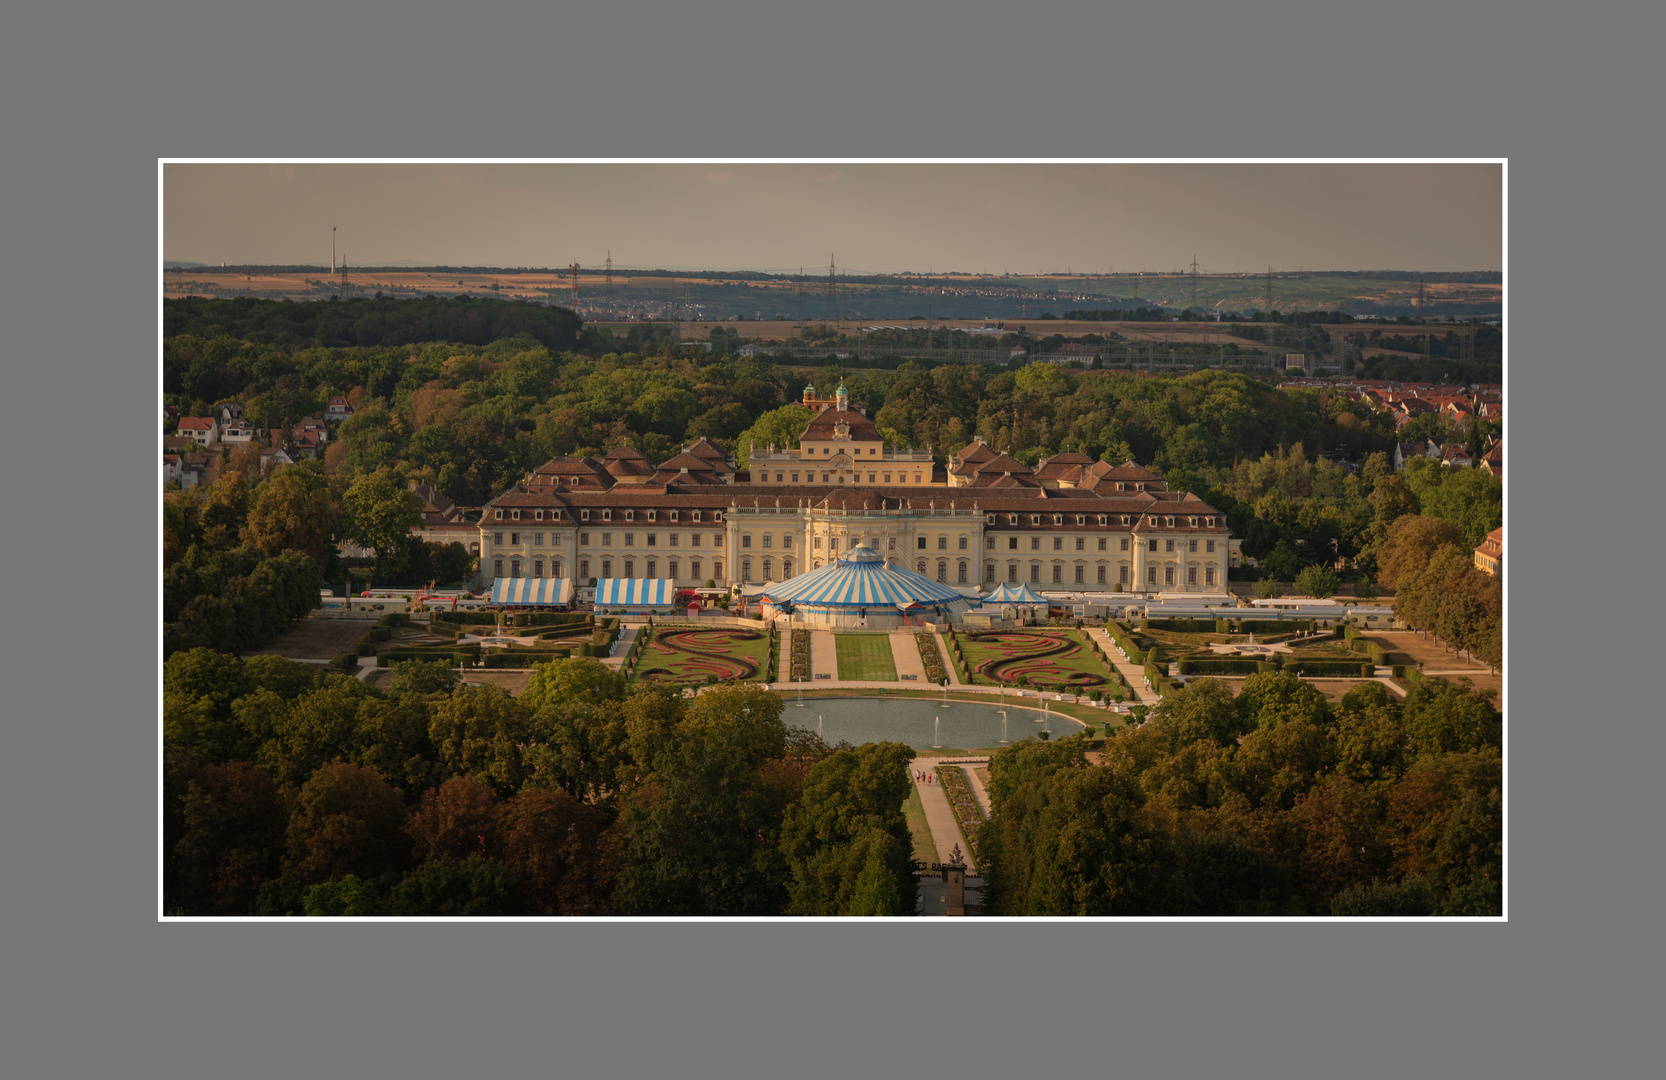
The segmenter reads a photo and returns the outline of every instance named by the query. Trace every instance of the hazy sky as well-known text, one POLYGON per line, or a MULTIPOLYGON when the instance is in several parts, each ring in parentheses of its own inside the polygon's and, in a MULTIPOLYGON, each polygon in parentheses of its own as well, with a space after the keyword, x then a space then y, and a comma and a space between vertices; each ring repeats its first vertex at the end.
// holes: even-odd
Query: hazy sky
POLYGON ((609 251, 619 267, 787 270, 825 268, 830 253, 853 272, 944 271, 994 272, 1174 270, 1196 258, 1203 271, 1323 269, 1502 270, 1502 166, 1450 164, 493 164, 355 165, 171 164, 164 174, 164 258, 208 263, 329 264, 331 224, 338 226, 337 246, 355 266, 414 260, 427 264, 518 266, 599 265, 609 251))

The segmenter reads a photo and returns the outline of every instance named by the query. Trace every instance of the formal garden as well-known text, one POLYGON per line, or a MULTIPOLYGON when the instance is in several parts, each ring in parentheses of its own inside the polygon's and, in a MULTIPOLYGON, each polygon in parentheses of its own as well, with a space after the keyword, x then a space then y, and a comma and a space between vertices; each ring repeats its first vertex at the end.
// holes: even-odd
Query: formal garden
POLYGON ((835 635, 838 676, 842 680, 897 682, 898 677, 893 657, 889 635, 880 633, 845 634, 835 635))
POLYGON ((953 640, 966 671, 974 681, 1079 693, 1115 686, 1118 681, 1112 671, 1099 658, 1080 630, 1059 629, 1055 630, 1005 630, 955 633, 953 640))
POLYGON ((736 628, 700 628, 670 627, 653 629, 634 658, 634 677, 642 681, 687 686, 729 681, 767 681, 771 649, 771 632, 736 628))

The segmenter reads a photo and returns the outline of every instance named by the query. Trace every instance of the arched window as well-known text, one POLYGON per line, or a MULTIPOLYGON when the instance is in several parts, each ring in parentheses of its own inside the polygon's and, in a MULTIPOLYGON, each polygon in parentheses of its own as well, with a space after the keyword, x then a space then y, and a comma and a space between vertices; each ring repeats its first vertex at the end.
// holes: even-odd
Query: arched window
POLYGON ((966 584, 968 579, 968 564, 965 560, 961 560, 958 564, 958 584, 966 584))
POLYGON ((947 583, 947 560, 938 560, 937 567, 937 581, 947 583))
POLYGON ((749 583, 752 579, 752 563, 750 558, 743 558, 741 564, 741 580, 749 583))
POLYGON ((916 572, 923 576, 927 573, 927 565, 926 560, 922 559, 917 561, 916 572))
POLYGON ((762 560, 762 568, 763 580, 768 581, 773 580, 773 567, 771 558, 767 557, 762 560))
POLYGON ((782 561, 781 571, 783 580, 788 579, 793 576, 793 560, 785 557, 782 561))
POLYGON ((676 558, 669 558, 667 565, 667 574, 670 579, 675 580, 679 577, 679 560, 676 558))

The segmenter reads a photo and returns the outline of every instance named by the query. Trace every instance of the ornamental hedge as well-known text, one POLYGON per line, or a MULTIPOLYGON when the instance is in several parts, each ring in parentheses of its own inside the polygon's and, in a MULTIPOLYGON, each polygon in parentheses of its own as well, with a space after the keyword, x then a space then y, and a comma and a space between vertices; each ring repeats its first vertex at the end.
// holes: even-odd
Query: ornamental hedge
POLYGON ((1363 678, 1372 678, 1375 665, 1368 662, 1363 663, 1350 661, 1332 660, 1295 660, 1285 664, 1284 670, 1300 675, 1363 678))
POLYGON ((1208 675, 1231 676, 1250 675, 1277 670, 1278 665, 1273 662, 1241 658, 1208 658, 1204 659, 1184 659, 1178 662, 1181 675, 1208 675))

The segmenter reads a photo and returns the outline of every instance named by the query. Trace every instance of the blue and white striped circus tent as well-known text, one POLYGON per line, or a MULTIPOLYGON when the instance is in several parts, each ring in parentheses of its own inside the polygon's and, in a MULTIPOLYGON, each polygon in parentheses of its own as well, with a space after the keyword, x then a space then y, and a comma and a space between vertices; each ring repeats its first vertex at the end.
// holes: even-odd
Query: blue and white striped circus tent
POLYGON ((598 581, 594 605, 597 609, 608 608, 625 608, 647 610, 668 610, 675 605, 675 582, 671 579, 629 579, 607 578, 598 581))
POLYGON ((494 580, 491 603, 495 605, 518 606, 556 606, 570 604, 574 593, 574 584, 572 578, 499 578, 494 580))
POLYGON ((903 568, 888 565, 878 551, 861 546, 851 549, 844 558, 776 586, 770 586, 759 597, 767 614, 791 615, 795 622, 833 627, 883 629, 904 625, 905 621, 959 621, 971 604, 968 599, 948 586, 903 568))
POLYGON ((1049 603, 1045 598, 1033 592, 1024 584, 1004 584, 980 598, 981 604, 987 606, 1012 605, 1035 606, 1045 606, 1049 603))

